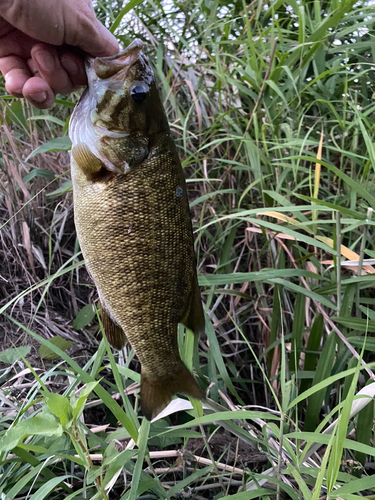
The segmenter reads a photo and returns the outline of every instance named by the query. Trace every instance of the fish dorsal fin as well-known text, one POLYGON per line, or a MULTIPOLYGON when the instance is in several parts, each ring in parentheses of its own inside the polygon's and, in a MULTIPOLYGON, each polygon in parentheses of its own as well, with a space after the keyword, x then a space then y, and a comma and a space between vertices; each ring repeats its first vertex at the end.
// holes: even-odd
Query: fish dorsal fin
POLYGON ((122 349, 127 342, 127 338, 121 327, 114 322, 104 308, 101 303, 101 317, 104 330, 106 336, 111 346, 118 350, 122 349))
POLYGON ((90 180, 94 179, 97 176, 104 166, 102 161, 93 154, 89 148, 85 143, 78 143, 72 148, 71 153, 74 160, 85 176, 90 180))
POLYGON ((193 286, 193 290, 191 300, 190 307, 188 315, 186 319, 182 321, 183 324, 197 335, 203 334, 205 330, 205 321, 203 309, 201 301, 200 289, 198 283, 197 278, 195 278, 195 282, 193 286))

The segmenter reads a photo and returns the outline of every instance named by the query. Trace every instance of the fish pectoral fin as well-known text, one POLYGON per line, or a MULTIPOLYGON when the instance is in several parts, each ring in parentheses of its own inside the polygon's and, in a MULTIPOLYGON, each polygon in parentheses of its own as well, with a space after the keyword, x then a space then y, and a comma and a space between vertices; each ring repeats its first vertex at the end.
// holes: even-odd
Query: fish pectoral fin
POLYGON ((146 374, 142 370, 141 377, 141 383, 140 394, 142 411, 147 419, 151 420, 157 416, 169 403, 174 395, 178 393, 182 393, 194 398, 201 399, 205 399, 205 394, 200 388, 192 375, 181 360, 180 365, 175 373, 170 374, 169 378, 153 378, 152 375, 146 374))
POLYGON ((108 341, 113 348, 120 350, 124 347, 127 342, 127 338, 122 328, 112 320, 110 316, 104 308, 101 303, 101 316, 103 328, 108 341))
POLYGON ((72 148, 71 153, 74 160, 80 169, 83 173, 89 180, 93 180, 102 169, 104 166, 103 162, 92 153, 88 146, 84 143, 79 143, 72 148))
POLYGON ((204 313, 202 305, 200 291, 197 279, 196 277, 192 296, 191 301, 189 312, 186 320, 182 321, 183 324, 197 335, 203 334, 205 330, 205 320, 204 313))

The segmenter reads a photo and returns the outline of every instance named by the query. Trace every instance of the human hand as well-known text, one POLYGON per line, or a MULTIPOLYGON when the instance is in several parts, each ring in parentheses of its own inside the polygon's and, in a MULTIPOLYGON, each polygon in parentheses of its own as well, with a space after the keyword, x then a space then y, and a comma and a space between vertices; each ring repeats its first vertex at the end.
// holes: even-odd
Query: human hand
POLYGON ((119 49, 116 39, 96 18, 90 0, 0 0, 0 71, 4 75, 6 91, 17 97, 25 97, 37 108, 44 109, 52 106, 57 93, 67 94, 79 86, 87 83, 83 58, 85 52, 93 56, 108 56, 117 53, 119 49))

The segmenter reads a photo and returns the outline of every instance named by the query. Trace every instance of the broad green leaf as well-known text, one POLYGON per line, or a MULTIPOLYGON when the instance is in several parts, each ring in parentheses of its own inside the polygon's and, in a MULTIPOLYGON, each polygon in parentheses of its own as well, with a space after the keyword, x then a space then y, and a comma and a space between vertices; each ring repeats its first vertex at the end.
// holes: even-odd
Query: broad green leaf
POLYGON ((102 467, 98 466, 93 466, 88 470, 87 477, 87 484, 93 484, 95 480, 98 476, 102 474, 102 467))
POLYGON ((71 192, 73 188, 72 186, 72 182, 73 181, 69 180, 61 184, 61 186, 55 190, 45 195, 49 197, 60 196, 68 192, 71 192))
POLYGON ((124 366, 118 365, 117 363, 117 368, 120 374, 125 377, 129 378, 134 381, 138 383, 140 383, 140 374, 124 366))
POLYGON ((73 323, 73 328, 78 329, 76 330, 81 329, 88 325, 95 317, 96 313, 94 308, 91 304, 87 304, 89 305, 84 306, 78 313, 73 323))
POLYGON ((63 431, 62 427, 52 415, 44 414, 40 414, 25 420, 18 422, 5 433, 0 441, 0 451, 5 452, 12 450, 18 443, 20 441, 27 436, 34 435, 39 435, 52 436, 50 435, 60 436, 63 431))
MULTIPOLYGON (((73 341, 69 341, 58 335, 49 339, 48 338, 48 342, 53 345, 64 351, 65 351, 74 343, 73 341)), ((51 360, 59 358, 51 348, 44 346, 46 345, 41 345, 39 349, 39 354, 42 360, 43 359, 47 359, 51 360)))
POLYGON ((17 348, 10 348, 0 352, 0 361, 7 364, 12 364, 23 357, 26 357, 29 353, 32 347, 28 346, 21 346, 17 348))
MULTIPOLYGON (((105 389, 99 384, 94 389, 98 396, 125 428, 133 439, 136 440, 138 435, 138 431, 134 424, 118 404, 105 389)), ((6 315, 10 320, 42 344, 50 348, 59 356, 64 359, 67 364, 78 374, 85 383, 96 382, 90 374, 85 371, 63 351, 56 346, 53 345, 41 336, 34 332, 18 321, 10 316, 6 315)))
POLYGON ((35 149, 26 159, 25 161, 27 161, 31 158, 38 154, 49 153, 47 152, 63 151, 67 151, 71 149, 71 142, 69 136, 63 136, 51 140, 35 149))
POLYGON ((48 407, 53 414, 59 419, 62 426, 66 426, 73 418, 73 410, 68 399, 60 394, 50 392, 50 393, 45 394, 46 400, 48 407))
POLYGON ((92 382, 87 384, 85 388, 80 392, 79 397, 75 404, 73 404, 72 415, 73 419, 78 419, 82 412, 84 408, 85 403, 87 399, 90 394, 96 387, 99 383, 99 381, 95 382, 92 382))
POLYGON ((33 168, 32 170, 22 178, 22 179, 25 185, 26 184, 36 177, 47 178, 52 179, 56 176, 55 175, 54 173, 48 170, 36 168, 33 168))

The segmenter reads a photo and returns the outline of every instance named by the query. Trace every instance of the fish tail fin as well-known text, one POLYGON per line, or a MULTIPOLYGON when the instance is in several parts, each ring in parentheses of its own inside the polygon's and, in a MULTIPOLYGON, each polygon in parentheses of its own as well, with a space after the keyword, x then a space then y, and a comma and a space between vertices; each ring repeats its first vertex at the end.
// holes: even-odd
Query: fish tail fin
POLYGON ((148 420, 152 420, 157 415, 168 405, 172 398, 177 393, 183 393, 191 397, 199 399, 203 399, 206 395, 199 387, 193 376, 181 360, 181 365, 175 373, 170 375, 168 378, 154 379, 147 374, 142 373, 141 378, 141 386, 140 393, 142 410, 145 416, 148 420))

